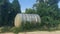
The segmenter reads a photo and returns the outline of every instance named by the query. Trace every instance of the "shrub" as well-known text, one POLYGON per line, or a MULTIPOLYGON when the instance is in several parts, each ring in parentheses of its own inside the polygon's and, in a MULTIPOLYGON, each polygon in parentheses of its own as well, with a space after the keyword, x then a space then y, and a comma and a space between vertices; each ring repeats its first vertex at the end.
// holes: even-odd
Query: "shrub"
POLYGON ((1 27, 0 30, 2 32, 9 32, 11 27, 1 27))

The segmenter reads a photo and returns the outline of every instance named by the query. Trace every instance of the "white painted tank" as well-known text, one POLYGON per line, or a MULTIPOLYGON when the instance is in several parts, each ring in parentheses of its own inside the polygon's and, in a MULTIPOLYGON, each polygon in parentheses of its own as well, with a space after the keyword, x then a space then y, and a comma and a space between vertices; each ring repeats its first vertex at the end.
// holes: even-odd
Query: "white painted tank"
POLYGON ((21 26, 22 21, 24 24, 28 21, 28 22, 36 24, 34 23, 41 23, 41 20, 39 15, 35 14, 17 14, 15 18, 14 24, 16 28, 17 27, 21 26))

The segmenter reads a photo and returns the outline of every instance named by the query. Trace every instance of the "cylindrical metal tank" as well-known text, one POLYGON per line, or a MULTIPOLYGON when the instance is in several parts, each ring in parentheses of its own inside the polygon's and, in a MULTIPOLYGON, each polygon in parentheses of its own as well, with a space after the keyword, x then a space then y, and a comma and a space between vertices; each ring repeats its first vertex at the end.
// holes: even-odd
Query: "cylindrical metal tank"
POLYGON ((17 27, 21 26, 22 21, 24 24, 28 21, 30 23, 35 23, 33 24, 37 23, 41 23, 41 20, 39 15, 35 14, 17 14, 15 18, 14 24, 16 28, 17 27))

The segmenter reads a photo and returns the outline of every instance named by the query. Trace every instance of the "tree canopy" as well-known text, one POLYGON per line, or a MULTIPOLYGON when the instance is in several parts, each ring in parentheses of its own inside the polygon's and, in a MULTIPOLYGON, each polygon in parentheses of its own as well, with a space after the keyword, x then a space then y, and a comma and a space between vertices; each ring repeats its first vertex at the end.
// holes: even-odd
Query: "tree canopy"
POLYGON ((21 13, 20 6, 18 0, 14 0, 13 3, 10 3, 9 0, 0 0, 0 26, 6 26, 4 25, 8 26, 6 25, 11 25, 12 22, 13 24, 14 17, 15 17, 17 13, 21 13), (10 22, 10 23, 9 24, 9 22, 10 22))
MULTIPOLYGON (((36 2, 33 6, 32 10, 34 9, 36 11, 32 11, 33 12, 37 12, 34 14, 36 14, 40 15, 41 19, 41 25, 44 26, 49 27, 53 27, 58 26, 59 22, 60 24, 59 20, 60 22, 59 18, 60 18, 59 16, 60 12, 59 14, 59 9, 57 3, 58 5, 59 0, 36 0, 36 2)), ((25 11, 29 13, 30 12, 31 12, 31 10, 27 11, 29 10, 25 11)))

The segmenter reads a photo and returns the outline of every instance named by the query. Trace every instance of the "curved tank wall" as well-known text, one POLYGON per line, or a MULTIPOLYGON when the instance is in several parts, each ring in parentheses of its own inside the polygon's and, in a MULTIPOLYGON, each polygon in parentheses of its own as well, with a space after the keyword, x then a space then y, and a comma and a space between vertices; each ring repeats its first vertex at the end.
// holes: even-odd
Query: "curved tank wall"
POLYGON ((41 23, 41 20, 39 15, 35 14, 17 14, 15 18, 15 19, 14 23, 15 27, 19 27, 23 21, 24 25, 27 21, 30 23, 35 23, 33 24, 37 23, 41 23))

